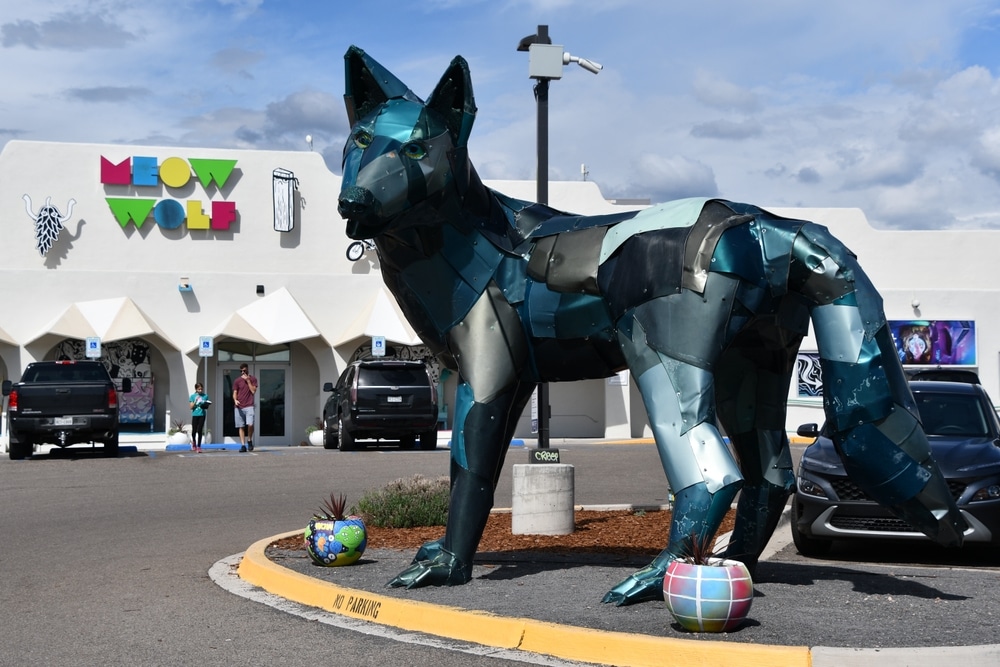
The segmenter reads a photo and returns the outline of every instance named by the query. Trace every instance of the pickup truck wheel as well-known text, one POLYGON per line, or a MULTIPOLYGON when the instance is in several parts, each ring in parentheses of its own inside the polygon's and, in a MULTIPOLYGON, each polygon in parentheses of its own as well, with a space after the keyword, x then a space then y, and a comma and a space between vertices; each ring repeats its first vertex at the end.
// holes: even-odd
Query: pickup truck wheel
POLYGON ((434 450, 437 446, 437 430, 436 429, 425 432, 420 435, 420 450, 434 450))
POLYGON ((324 449, 336 449, 338 446, 338 433, 334 425, 334 422, 329 418, 324 419, 323 444, 324 449))
POLYGON ((22 438, 14 440, 13 437, 9 443, 9 458, 12 460, 21 460, 32 457, 33 452, 33 444, 31 440, 22 438))
POLYGON ((350 451, 356 448, 354 437, 348 430, 342 416, 338 421, 338 446, 341 451, 350 451))
POLYGON ((104 443, 104 453, 106 457, 117 457, 119 453, 119 434, 116 432, 113 437, 104 443))

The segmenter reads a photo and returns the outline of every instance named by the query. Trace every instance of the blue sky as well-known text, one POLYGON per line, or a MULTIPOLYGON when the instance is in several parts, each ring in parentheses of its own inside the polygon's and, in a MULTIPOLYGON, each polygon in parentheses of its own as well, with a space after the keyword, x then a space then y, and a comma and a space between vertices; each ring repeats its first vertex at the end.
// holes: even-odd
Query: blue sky
POLYGON ((478 110, 469 155, 486 179, 535 179, 535 107, 526 53, 516 52, 517 41, 545 23, 555 44, 605 65, 599 76, 569 64, 550 90, 550 179, 580 180, 582 163, 606 197, 647 197, 655 201, 698 195, 717 196, 769 206, 861 207, 876 226, 904 228, 1000 228, 1000 3, 971 0, 833 0, 823 3, 788 0, 669 2, 658 0, 427 0, 420 3, 328 0, 147 0, 143 3, 121 0, 0 0, 0 145, 12 139, 98 143, 308 150, 307 134, 335 173, 348 129, 343 104, 343 55, 349 44, 359 45, 425 98, 455 54, 469 60, 478 110))

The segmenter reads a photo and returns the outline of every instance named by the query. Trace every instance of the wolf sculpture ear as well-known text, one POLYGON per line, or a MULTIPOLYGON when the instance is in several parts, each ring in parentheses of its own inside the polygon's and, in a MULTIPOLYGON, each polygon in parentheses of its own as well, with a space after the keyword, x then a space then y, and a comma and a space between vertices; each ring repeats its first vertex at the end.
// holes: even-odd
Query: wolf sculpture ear
POLYGON ((424 104, 407 86, 361 49, 352 45, 345 54, 345 102, 349 122, 352 127, 359 119, 364 117, 380 105, 393 98, 405 98, 418 103, 424 104))
POLYGON ((474 99, 468 63, 460 56, 456 56, 429 97, 426 106, 438 112, 444 118, 457 148, 466 146, 470 134, 477 110, 474 99))

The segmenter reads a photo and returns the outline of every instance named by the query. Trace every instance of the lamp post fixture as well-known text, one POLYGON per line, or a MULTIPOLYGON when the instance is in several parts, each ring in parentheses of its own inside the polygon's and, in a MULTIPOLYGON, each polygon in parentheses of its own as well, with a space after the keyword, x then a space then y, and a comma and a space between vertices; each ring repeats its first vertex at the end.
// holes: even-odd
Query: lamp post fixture
MULTIPOLYGON (((548 100, 549 82, 554 79, 561 79, 564 65, 574 62, 596 75, 603 69, 602 65, 591 60, 578 57, 564 51, 563 46, 551 44, 547 25, 539 25, 536 34, 527 36, 519 42, 517 50, 529 52, 529 77, 536 80, 534 90, 537 106, 537 151, 536 196, 538 203, 548 205, 548 100)), ((548 397, 548 384, 542 381, 537 388, 538 420, 538 447, 544 449, 549 447, 549 425, 550 409, 548 397)))

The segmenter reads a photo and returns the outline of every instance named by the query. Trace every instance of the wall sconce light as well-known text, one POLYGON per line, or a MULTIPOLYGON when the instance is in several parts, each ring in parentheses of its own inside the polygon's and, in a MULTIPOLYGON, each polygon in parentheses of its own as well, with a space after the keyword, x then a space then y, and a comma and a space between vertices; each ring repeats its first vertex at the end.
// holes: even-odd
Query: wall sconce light
POLYGON ((918 310, 921 304, 918 298, 913 298, 911 302, 911 306, 914 310, 918 310))
POLYGON ((189 278, 185 276, 179 278, 178 287, 178 291, 183 292, 189 292, 193 291, 189 278))
POLYGON ((258 296, 262 296, 265 294, 265 290, 264 285, 260 284, 256 285, 256 293, 258 296))

